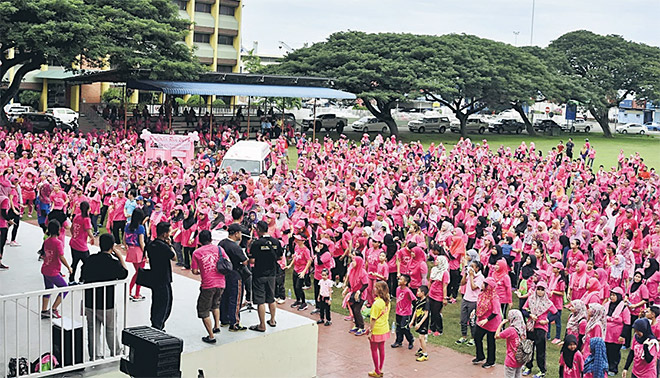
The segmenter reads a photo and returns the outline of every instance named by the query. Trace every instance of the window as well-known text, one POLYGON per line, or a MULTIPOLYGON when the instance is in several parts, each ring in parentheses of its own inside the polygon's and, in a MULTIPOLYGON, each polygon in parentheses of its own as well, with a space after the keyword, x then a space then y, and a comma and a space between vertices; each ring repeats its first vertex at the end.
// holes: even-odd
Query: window
POLYGON ((177 0, 176 2, 178 6, 179 10, 187 10, 187 6, 188 2, 187 0, 177 0))
MULTIPOLYGON (((230 73, 233 71, 233 67, 231 66, 223 65, 219 65, 218 64, 216 72, 226 73, 230 73)), ((225 102, 228 103, 230 102, 225 102)))
POLYGON ((200 3, 195 3, 195 11, 198 12, 207 13, 211 13, 212 4, 200 3))
POLYGON ((234 16, 235 8, 223 5, 221 5, 219 11, 219 12, 221 15, 225 15, 234 16))
POLYGON ((211 35, 210 34, 194 33, 194 39, 193 37, 194 42, 201 43, 210 43, 210 39, 211 35))
POLYGON ((225 45, 233 45, 234 39, 234 37, 230 36, 218 35, 218 44, 225 45))

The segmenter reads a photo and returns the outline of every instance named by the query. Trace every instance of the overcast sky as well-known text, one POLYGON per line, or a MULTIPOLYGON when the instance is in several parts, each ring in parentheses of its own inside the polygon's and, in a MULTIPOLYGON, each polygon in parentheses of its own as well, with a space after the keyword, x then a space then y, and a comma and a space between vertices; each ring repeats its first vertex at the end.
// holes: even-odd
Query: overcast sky
MULTIPOLYGON (((251 49, 254 41, 260 42, 258 52, 262 54, 276 54, 281 51, 278 47, 281 40, 293 48, 301 48, 303 44, 322 41, 335 31, 356 30, 370 32, 404 32, 440 35, 450 33, 466 33, 513 44, 515 40, 514 30, 520 33, 517 38, 518 45, 528 45, 530 41, 532 0, 285 0, 244 0, 242 45, 247 49, 251 49)), ((660 0, 536 0, 533 45, 544 46, 564 33, 575 30, 586 29, 601 34, 619 34, 628 39, 653 45, 660 46, 660 0)))

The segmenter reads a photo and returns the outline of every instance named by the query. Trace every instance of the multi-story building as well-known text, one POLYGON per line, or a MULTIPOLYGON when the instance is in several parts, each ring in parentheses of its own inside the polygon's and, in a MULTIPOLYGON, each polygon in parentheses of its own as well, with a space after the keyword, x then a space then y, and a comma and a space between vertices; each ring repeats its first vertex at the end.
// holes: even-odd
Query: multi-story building
MULTIPOLYGON (((172 0, 178 8, 180 17, 192 21, 190 31, 184 41, 190 48, 194 48, 194 52, 202 64, 207 65, 212 72, 240 72, 241 21, 242 17, 242 0, 172 0)), ((109 83, 98 83, 66 88, 63 80, 75 75, 60 66, 52 65, 44 65, 40 70, 32 71, 26 75, 21 85, 21 90, 33 90, 41 93, 40 110, 45 111, 47 107, 55 105, 70 107, 77 111, 81 102, 90 103, 99 103, 101 99, 101 94, 109 87, 109 83)), ((13 72, 9 72, 1 81, 3 85, 9 85, 13 77, 13 72)), ((135 103, 139 101, 139 91, 134 91, 129 102, 135 103)))

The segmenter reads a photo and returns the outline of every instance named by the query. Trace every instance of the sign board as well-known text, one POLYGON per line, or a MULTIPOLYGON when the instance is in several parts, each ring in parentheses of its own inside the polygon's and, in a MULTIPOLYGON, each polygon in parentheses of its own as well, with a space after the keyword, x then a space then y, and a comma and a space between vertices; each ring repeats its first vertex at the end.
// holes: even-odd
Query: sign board
POLYGON ((186 135, 154 134, 145 129, 139 137, 145 141, 146 158, 151 159, 160 159, 166 161, 176 158, 180 160, 184 165, 188 165, 194 160, 194 150, 195 142, 199 140, 197 132, 190 133, 186 135))
POLYGON ((575 104, 567 104, 566 106, 566 110, 565 119, 568 120, 576 120, 577 110, 577 105, 575 104))
POLYGON ((550 107, 546 107, 545 109, 545 113, 548 114, 550 113, 550 107))

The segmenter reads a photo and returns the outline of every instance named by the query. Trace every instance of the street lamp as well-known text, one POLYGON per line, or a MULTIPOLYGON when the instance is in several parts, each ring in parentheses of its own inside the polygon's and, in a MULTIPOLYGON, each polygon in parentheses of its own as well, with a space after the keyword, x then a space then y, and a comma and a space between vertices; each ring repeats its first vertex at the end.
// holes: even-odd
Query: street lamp
POLYGON ((515 43, 514 41, 514 46, 518 47, 517 46, 517 42, 518 36, 520 33, 520 31, 513 31, 514 37, 515 43))
POLYGON ((534 25, 535 9, 535 0, 532 0, 532 10, 531 25, 530 42, 530 46, 534 45, 533 44, 534 25))

